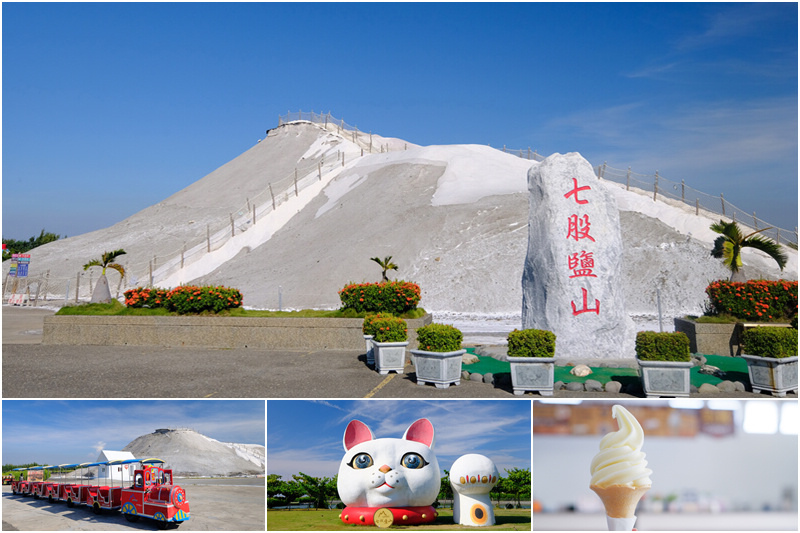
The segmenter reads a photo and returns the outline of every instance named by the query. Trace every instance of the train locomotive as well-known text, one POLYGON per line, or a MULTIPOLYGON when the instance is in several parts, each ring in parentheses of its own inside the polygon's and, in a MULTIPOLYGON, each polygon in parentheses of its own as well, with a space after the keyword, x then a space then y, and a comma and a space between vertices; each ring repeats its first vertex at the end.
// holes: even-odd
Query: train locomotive
POLYGON ((163 468, 164 460, 152 458, 150 459, 131 459, 103 462, 42 466, 14 469, 20 471, 54 470, 69 470, 80 468, 82 474, 84 468, 103 465, 116 466, 139 464, 139 468, 134 468, 132 484, 127 484, 120 480, 120 485, 116 486, 112 475, 110 485, 94 485, 82 483, 83 475, 75 482, 33 481, 30 474, 28 480, 19 479, 11 482, 13 495, 32 496, 36 499, 47 499, 50 503, 65 502, 69 508, 79 505, 89 506, 95 514, 101 514, 104 510, 121 512, 128 521, 135 522, 141 517, 153 519, 160 528, 165 528, 171 524, 177 526, 190 518, 190 508, 184 489, 174 483, 172 470, 163 468))

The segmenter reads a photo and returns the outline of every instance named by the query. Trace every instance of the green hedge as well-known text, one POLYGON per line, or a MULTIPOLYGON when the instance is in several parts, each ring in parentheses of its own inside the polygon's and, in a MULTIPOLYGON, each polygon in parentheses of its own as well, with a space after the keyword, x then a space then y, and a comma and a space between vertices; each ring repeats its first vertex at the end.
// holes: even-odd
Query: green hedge
POLYGON ((420 350, 434 352, 450 352, 462 349, 463 334, 460 330, 451 325, 432 323, 417 329, 417 339, 420 350))
POLYGON ((381 283, 375 283, 349 284, 338 292, 342 303, 342 310, 351 309, 358 313, 390 313, 396 315, 400 315, 416 308, 420 300, 421 294, 420 287, 416 284, 404 281, 392 281, 381 283))
POLYGON ((553 332, 545 330, 530 329, 520 330, 515 330, 509 333, 508 340, 508 351, 507 353, 509 357, 533 357, 550 358, 555 356, 556 335, 553 332))
POLYGON ((744 331, 743 338, 743 350, 745 354, 765 357, 782 358, 798 356, 798 332, 796 328, 774 327, 763 326, 765 327, 748 328, 744 331))
POLYGON ((690 342, 688 336, 681 332, 670 333, 664 332, 642 331, 637 333, 636 342, 636 354, 639 359, 647 361, 664 361, 687 362, 691 361, 690 346, 690 342))

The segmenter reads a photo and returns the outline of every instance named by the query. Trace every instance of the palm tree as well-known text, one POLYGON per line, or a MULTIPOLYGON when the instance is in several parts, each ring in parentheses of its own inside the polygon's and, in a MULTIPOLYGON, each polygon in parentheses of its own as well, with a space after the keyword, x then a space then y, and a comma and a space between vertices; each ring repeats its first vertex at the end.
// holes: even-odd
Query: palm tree
POLYGON ((789 259, 776 242, 766 237, 757 234, 772 228, 766 228, 755 231, 745 236, 742 233, 736 222, 725 222, 720 219, 720 223, 713 223, 709 229, 722 235, 715 240, 711 253, 713 257, 723 259, 723 264, 731 270, 731 282, 736 277, 742 264, 741 255, 742 248, 749 247, 760 250, 774 259, 782 271, 789 259))
POLYGON ((102 274, 93 292, 91 303, 106 303, 111 301, 111 296, 106 274, 106 269, 111 268, 119 272, 123 278, 125 274, 124 266, 113 261, 119 256, 127 253, 122 249, 103 253, 100 260, 95 259, 83 265, 84 270, 88 270, 90 267, 97 266, 102 267, 102 274))
POLYGON ((375 262, 383 269, 382 274, 382 281, 388 282, 389 280, 386 274, 388 270, 398 270, 398 266, 391 262, 392 256, 386 256, 383 261, 377 256, 370 259, 375 262))

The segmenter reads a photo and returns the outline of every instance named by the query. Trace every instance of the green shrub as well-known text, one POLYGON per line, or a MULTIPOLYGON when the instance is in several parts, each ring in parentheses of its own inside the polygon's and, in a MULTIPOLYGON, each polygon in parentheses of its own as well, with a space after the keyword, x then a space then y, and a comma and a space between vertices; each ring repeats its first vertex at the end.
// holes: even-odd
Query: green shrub
POLYGON ((378 313, 376 314, 371 314, 366 316, 363 323, 362 328, 363 335, 371 335, 374 337, 377 331, 376 320, 380 320, 394 316, 389 313, 378 313))
POLYGON ((342 309, 352 309, 359 313, 365 312, 370 313, 377 313, 382 312, 400 315, 416 308, 420 300, 421 294, 420 287, 414 283, 402 281, 389 281, 391 282, 375 283, 349 284, 339 291, 339 295, 342 302, 342 309))
POLYGON ((372 321, 373 340, 376 342, 403 342, 407 340, 407 325, 404 319, 388 315, 384 315, 379 318, 374 318, 372 321))
POLYGON ((168 290, 158 288, 138 287, 124 292, 125 300, 125 306, 133 308, 144 308, 142 307, 155 308, 164 307, 168 290))
POLYGON ((530 329, 520 330, 515 330, 509 333, 508 340, 508 351, 507 353, 509 357, 535 357, 552 358, 555 354, 556 335, 552 332, 545 330, 530 329))
POLYGON ((798 304, 798 282, 783 280, 772 281, 760 280, 753 280, 743 283, 719 280, 712 283, 705 289, 709 298, 712 312, 716 314, 727 314, 743 320, 756 321, 782 320, 787 321, 797 314, 798 304))
POLYGON ((461 350, 462 346, 463 335, 461 331, 451 325, 433 323, 417 329, 417 339, 420 350, 435 352, 449 352, 461 350))
POLYGON ((774 327, 763 326, 765 327, 748 328, 744 331, 742 343, 744 352, 748 355, 754 355, 764 357, 782 358, 798 356, 798 332, 796 328, 774 327))
POLYGON ((636 355, 640 360, 649 361, 664 361, 687 362, 691 361, 690 346, 690 342, 688 336, 681 332, 670 333, 666 332, 642 331, 637 333, 636 340, 636 355))

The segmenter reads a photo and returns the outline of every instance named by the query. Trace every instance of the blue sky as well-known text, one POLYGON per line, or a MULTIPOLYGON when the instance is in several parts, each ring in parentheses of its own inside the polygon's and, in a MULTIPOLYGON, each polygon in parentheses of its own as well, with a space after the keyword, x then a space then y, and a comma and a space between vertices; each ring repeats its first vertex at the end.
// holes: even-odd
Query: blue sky
POLYGON ((120 450, 136 438, 160 428, 188 427, 218 441, 248 444, 265 444, 265 412, 264 401, 236 400, 155 401, 141 400, 65 400, 2 400, 2 464, 16 464, 33 462, 55 464, 95 461, 101 449, 120 450))
POLYGON ((111 225, 175 193, 247 150, 288 111, 328 112, 362 129, 424 145, 468 143, 536 149, 540 154, 578 151, 594 165, 603 163, 645 174, 655 173, 716 196, 722 191, 730 203, 788 230, 797 226, 797 160, 798 4, 690 3, 407 4, 137 3, 4 3, 2 7, 3 113, 3 238, 24 239, 45 230, 72 236, 111 225))
POLYGON ((267 473, 281 475, 284 480, 301 471, 309 475, 331 477, 337 474, 340 462, 345 452, 342 441, 345 429, 351 420, 358 419, 369 426, 376 438, 401 438, 409 425, 419 418, 427 418, 433 423, 435 434, 434 449, 441 469, 449 469, 457 458, 468 453, 483 454, 494 461, 501 475, 505 475, 505 469, 531 467, 531 403, 526 401, 459 400, 455 401, 388 400, 334 401, 267 400, 267 473))

